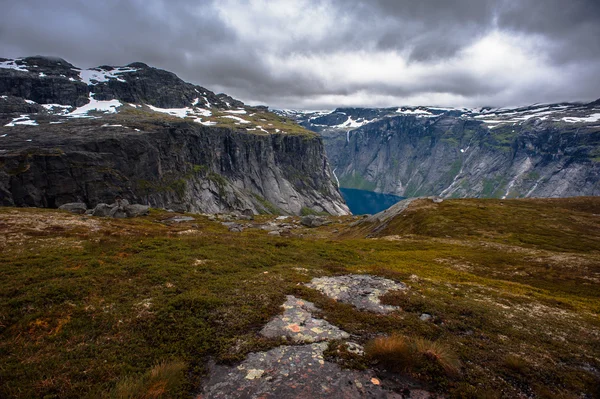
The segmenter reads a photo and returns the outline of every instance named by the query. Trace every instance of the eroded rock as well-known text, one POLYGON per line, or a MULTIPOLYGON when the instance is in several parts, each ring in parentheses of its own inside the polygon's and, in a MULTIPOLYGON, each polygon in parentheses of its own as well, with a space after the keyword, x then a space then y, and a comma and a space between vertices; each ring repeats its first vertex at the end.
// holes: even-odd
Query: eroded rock
POLYGON ((261 334, 266 337, 273 338, 285 337, 297 343, 310 343, 331 340, 348 338, 349 334, 335 326, 322 319, 313 318, 311 313, 319 310, 310 302, 302 300, 288 294, 285 304, 283 304, 284 310, 283 314, 274 318, 261 330, 261 334))
POLYGON ((216 366, 212 368, 208 381, 200 397, 204 399, 237 398, 335 398, 401 398, 403 397, 386 389, 371 371, 342 370, 337 364, 326 361, 323 354, 328 345, 326 342, 297 346, 281 346, 266 352, 251 353, 246 360, 236 367, 216 366))
POLYGON ((395 306, 381 304, 379 297, 391 291, 408 289, 405 284, 381 277, 365 275, 346 275, 344 276, 326 277, 314 278, 310 283, 306 284, 309 288, 315 289, 327 296, 340 302, 351 304, 360 310, 365 310, 383 314, 391 312, 399 308, 395 306))
POLYGON ((318 216, 313 215, 303 216, 300 222, 303 226, 310 227, 310 228, 319 227, 330 223, 326 218, 319 216, 318 216))
POLYGON ((84 214, 87 210, 87 205, 84 203, 76 202, 78 203, 67 203, 62 205, 57 209, 68 211, 75 214, 84 214))

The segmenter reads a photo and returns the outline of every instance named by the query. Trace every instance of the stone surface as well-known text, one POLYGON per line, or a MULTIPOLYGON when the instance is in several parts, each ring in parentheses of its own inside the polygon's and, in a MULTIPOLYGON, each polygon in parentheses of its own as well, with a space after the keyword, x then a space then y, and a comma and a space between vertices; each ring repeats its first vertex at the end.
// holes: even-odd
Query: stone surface
POLYGON ((388 313, 398 309, 396 306, 384 305, 380 303, 379 297, 390 291, 407 289, 406 285, 395 281, 379 277, 366 275, 346 275, 342 276, 314 278, 310 283, 306 284, 307 287, 315 289, 327 296, 340 302, 351 304, 360 310, 364 310, 379 313, 388 313))
POLYGON ((101 203, 96 205, 93 210, 93 216, 102 217, 108 217, 112 208, 112 206, 105 203, 101 203))
POLYGON ((432 315, 426 313, 422 313, 420 317, 420 320, 425 321, 431 321, 433 319, 432 315))
POLYGON ((307 216, 302 217, 301 222, 302 225, 308 227, 314 228, 315 227, 319 227, 329 223, 326 219, 320 216, 311 215, 307 215, 307 216))
POLYGON ((178 223, 194 221, 196 220, 192 217, 188 216, 175 216, 164 220, 164 222, 171 223, 178 223))
POLYGON ((77 202, 75 203, 70 203, 64 204, 59 207, 60 210, 63 210, 68 211, 75 214, 82 214, 86 213, 87 209, 87 205, 85 203, 77 202))
POLYGON ((261 335, 271 338, 285 337, 296 343, 310 343, 330 340, 345 339, 349 337, 349 334, 332 325, 325 320, 314 318, 311 313, 319 310, 310 302, 302 300, 290 295, 288 295, 283 306, 285 312, 281 315, 276 317, 261 329, 261 335))
POLYGON ((329 345, 324 342, 298 346, 283 346, 264 352, 250 354, 246 360, 236 367, 216 366, 212 368, 209 378, 199 398, 206 399, 262 398, 271 399, 302 398, 306 399, 321 398, 343 399, 362 398, 399 398, 403 397, 388 390, 371 371, 342 370, 337 364, 324 360, 323 352, 329 345))
POLYGON ((125 211, 128 217, 136 217, 145 216, 149 214, 150 207, 146 205, 136 204, 132 204, 125 206, 125 211))

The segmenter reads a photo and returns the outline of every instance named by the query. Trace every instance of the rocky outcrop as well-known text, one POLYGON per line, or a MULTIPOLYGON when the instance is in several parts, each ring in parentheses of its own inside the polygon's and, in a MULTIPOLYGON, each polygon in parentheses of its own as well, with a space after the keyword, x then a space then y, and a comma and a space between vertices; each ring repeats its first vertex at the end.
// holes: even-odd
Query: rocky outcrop
POLYGON ((388 193, 404 197, 438 195, 444 197, 489 197, 504 198, 527 197, 558 197, 592 195, 600 195, 600 108, 592 103, 587 105, 567 104, 539 108, 499 111, 488 110, 468 111, 417 108, 393 110, 389 109, 368 112, 351 109, 338 110, 330 115, 302 115, 298 118, 303 125, 317 131, 323 136, 330 162, 341 187, 388 193))
POLYGON ((9 135, 3 138, 0 156, 0 204, 6 206, 57 207, 65 203, 81 201, 92 207, 100 203, 112 203, 117 196, 135 203, 182 211, 215 213, 219 212, 242 211, 254 213, 282 213, 299 214, 305 209, 339 215, 348 212, 332 179, 320 138, 295 135, 254 135, 223 128, 207 127, 187 122, 160 122, 146 121, 147 131, 142 133, 125 127, 111 129, 111 134, 102 134, 101 126, 86 121, 80 123, 12 128, 9 135))
MULTIPOLYGON (((180 211, 213 213, 239 211, 247 214, 268 213, 302 214, 313 213, 345 214, 349 212, 332 178, 322 141, 318 136, 289 121, 272 114, 264 107, 246 107, 243 103, 224 94, 216 94, 202 87, 185 82, 172 73, 135 62, 123 67, 104 66, 83 70, 61 59, 38 56, 14 60, 0 59, 0 205, 15 206, 58 207, 67 203, 82 202, 99 214, 112 213, 103 204, 110 204, 119 198, 135 203, 180 211)), ((118 208, 116 216, 128 216, 127 210, 118 208)))

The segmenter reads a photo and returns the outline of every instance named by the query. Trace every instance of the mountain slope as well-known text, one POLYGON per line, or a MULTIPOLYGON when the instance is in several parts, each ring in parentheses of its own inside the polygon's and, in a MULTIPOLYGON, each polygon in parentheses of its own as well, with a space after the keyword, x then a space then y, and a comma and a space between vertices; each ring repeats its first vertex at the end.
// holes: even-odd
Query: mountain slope
POLYGON ((0 205, 56 207, 68 202, 82 201, 91 206, 120 197, 158 207, 197 212, 244 211, 250 213, 289 213, 324 212, 332 214, 347 214, 348 210, 334 184, 321 139, 290 120, 270 113, 266 107, 249 107, 225 94, 215 94, 207 89, 184 82, 172 73, 136 63, 123 67, 102 67, 82 70, 61 59, 32 57, 18 60, 0 60, 0 205))
POLYGON ((304 126, 322 135, 332 167, 342 187, 363 189, 405 196, 439 195, 445 197, 561 197, 583 195, 600 195, 600 107, 597 102, 588 104, 568 104, 538 105, 513 109, 457 109, 426 107, 409 107, 382 109, 344 108, 328 113, 281 112, 295 118, 304 126))

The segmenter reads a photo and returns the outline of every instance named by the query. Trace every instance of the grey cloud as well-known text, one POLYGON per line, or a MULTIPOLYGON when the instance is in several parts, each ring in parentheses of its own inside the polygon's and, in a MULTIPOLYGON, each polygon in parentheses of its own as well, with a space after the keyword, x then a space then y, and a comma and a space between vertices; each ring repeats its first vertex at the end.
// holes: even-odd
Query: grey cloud
POLYGON ((287 47, 280 48, 271 44, 279 38, 267 36, 257 39, 246 37, 225 22, 213 1, 179 0, 112 0, 98 1, 68 0, 53 2, 42 0, 16 1, 0 0, 0 57, 13 57, 40 54, 59 56, 84 67, 106 64, 120 65, 140 61, 175 72, 183 78, 213 90, 222 91, 245 100, 291 107, 305 104, 328 105, 320 99, 330 96, 347 96, 363 100, 363 105, 395 105, 375 103, 374 96, 389 97, 398 101, 422 94, 449 94, 466 101, 497 102, 491 105, 569 100, 579 98, 585 100, 600 97, 599 69, 600 59, 600 3, 596 0, 425 0, 312 0, 313 6, 328 4, 332 23, 325 36, 306 39, 290 30, 287 47), (368 57, 371 52, 388 51, 404 54, 410 64, 424 67, 454 59, 467 47, 494 30, 509 31, 536 38, 547 66, 569 65, 577 73, 556 76, 556 81, 523 83, 521 87, 505 87, 506 76, 491 77, 472 74, 469 70, 437 70, 417 81, 400 84, 382 81, 367 83, 348 82, 342 78, 327 80, 315 70, 283 69, 266 61, 267 56, 277 59, 300 54, 317 58, 341 51, 349 52, 362 51, 368 57))

